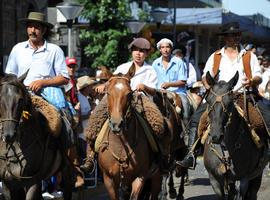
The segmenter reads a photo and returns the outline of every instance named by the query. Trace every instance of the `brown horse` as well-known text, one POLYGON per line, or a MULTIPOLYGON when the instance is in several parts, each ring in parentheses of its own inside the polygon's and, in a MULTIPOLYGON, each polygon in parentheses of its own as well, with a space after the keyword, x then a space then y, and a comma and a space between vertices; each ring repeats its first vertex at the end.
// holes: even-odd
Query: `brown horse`
POLYGON ((100 148, 98 159, 100 167, 103 172, 104 182, 110 197, 112 200, 125 199, 133 199, 131 200, 141 199, 143 198, 139 196, 144 186, 147 179, 151 179, 150 195, 149 199, 158 199, 158 195, 160 190, 161 178, 156 167, 153 163, 153 154, 149 145, 145 132, 136 115, 135 110, 131 104, 133 97, 133 92, 130 87, 130 80, 124 76, 112 77, 108 82, 107 91, 107 98, 109 122, 110 129, 106 136, 106 140, 100 148), (130 189, 131 191, 129 196, 130 189))
POLYGON ((153 99, 156 104, 160 110, 164 117, 168 127, 168 131, 170 131, 171 139, 172 140, 168 143, 169 145, 170 165, 172 166, 169 170, 169 176, 163 176, 162 191, 160 195, 161 199, 167 199, 167 190, 166 188, 167 178, 169 178, 168 184, 169 188, 169 192, 170 198, 177 198, 177 200, 184 199, 183 195, 184 193, 184 179, 187 174, 187 169, 179 166, 175 169, 177 177, 181 178, 178 195, 174 187, 173 175, 174 167, 173 167, 176 160, 182 160, 187 150, 186 146, 184 142, 184 136, 182 136, 181 116, 177 113, 174 105, 173 104, 176 100, 172 99, 172 97, 178 97, 173 94, 165 90, 158 90, 155 95, 153 99))

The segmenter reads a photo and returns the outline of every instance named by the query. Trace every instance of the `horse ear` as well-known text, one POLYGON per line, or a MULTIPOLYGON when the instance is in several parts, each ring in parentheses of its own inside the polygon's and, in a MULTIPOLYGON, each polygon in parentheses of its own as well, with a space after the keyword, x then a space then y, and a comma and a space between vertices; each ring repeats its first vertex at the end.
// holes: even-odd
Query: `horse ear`
POLYGON ((215 83, 215 79, 211 76, 209 70, 206 74, 206 80, 208 84, 208 85, 212 87, 215 83))
POLYGON ((29 71, 29 68, 26 72, 19 77, 18 76, 18 81, 22 83, 23 83, 24 79, 26 78, 29 71))
POLYGON ((239 76, 239 72, 237 71, 234 76, 229 82, 230 87, 233 88, 236 84, 238 82, 239 76))

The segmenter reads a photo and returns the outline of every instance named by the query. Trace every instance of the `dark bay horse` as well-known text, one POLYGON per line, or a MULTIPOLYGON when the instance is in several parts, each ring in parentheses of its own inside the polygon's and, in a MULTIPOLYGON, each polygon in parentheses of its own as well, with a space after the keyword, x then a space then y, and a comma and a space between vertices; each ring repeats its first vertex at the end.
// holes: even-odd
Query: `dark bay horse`
POLYGON ((46 118, 38 112, 34 110, 29 93, 22 82, 24 77, 18 79, 13 75, 7 75, 0 79, 0 165, 0 175, 3 185, 3 194, 5 199, 22 200, 20 199, 34 200, 38 200, 42 199, 41 184, 41 180, 48 178, 56 173, 61 167, 63 170, 64 185, 63 186, 65 199, 72 199, 72 191, 73 183, 71 179, 72 175, 70 166, 64 165, 65 161, 68 163, 67 159, 63 157, 57 147, 58 145, 58 138, 54 137, 46 131, 46 118))
POLYGON ((208 72, 206 75, 207 82, 211 87, 209 94, 206 99, 208 106, 207 110, 210 124, 210 131, 207 139, 205 143, 204 154, 204 163, 209 175, 210 181, 213 188, 219 199, 232 199, 257 200, 257 193, 261 184, 263 169, 267 163, 267 159, 264 152, 266 148, 264 147, 260 148, 256 146, 252 138, 251 130, 249 128, 246 120, 240 115, 235 106, 232 89, 236 85, 239 76, 237 72, 233 78, 229 82, 222 81, 216 82, 208 72), (240 184, 239 189, 234 185, 238 180, 240 184))
POLYGON ((173 104, 174 100, 169 98, 174 98, 176 94, 174 95, 169 92, 165 90, 157 90, 156 95, 152 98, 160 110, 164 117, 168 127, 168 131, 170 131, 171 139, 170 143, 168 148, 170 157, 169 159, 170 161, 169 174, 163 176, 162 193, 161 191, 160 198, 163 199, 167 199, 167 188, 166 186, 168 177, 169 179, 168 184, 169 188, 169 192, 170 198, 177 198, 177 200, 184 199, 183 195, 184 193, 184 179, 187 174, 187 169, 180 167, 174 168, 176 160, 182 160, 187 150, 186 146, 184 142, 184 136, 182 135, 181 116, 177 113, 174 105, 173 104), (178 194, 174 187, 173 174, 175 168, 177 176, 178 177, 181 179, 178 194))
POLYGON ((161 180, 157 167, 153 163, 153 154, 147 139, 144 128, 138 120, 138 116, 136 116, 135 110, 131 104, 133 97, 133 92, 130 86, 130 80, 124 76, 115 76, 110 78, 107 84, 107 99, 109 123, 109 130, 101 147, 98 156, 99 165, 103 173, 104 182, 109 195, 112 200, 125 199, 135 200, 138 199, 143 199, 140 195, 147 179, 151 179, 150 198, 154 200, 158 199, 158 195, 160 190, 161 180))

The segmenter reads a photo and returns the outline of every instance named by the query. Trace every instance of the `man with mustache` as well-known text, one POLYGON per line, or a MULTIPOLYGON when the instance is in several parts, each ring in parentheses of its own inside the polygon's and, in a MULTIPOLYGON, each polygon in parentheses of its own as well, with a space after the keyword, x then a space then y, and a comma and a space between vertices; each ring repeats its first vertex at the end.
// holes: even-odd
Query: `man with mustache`
MULTIPOLYGON (((28 37, 28 41, 21 42, 15 45, 11 51, 5 72, 7 74, 13 74, 19 77, 28 71, 27 75, 23 83, 28 89, 30 91, 35 94, 39 94, 50 103, 53 105, 62 113, 67 109, 67 103, 60 87, 68 83, 70 78, 66 66, 64 53, 60 47, 47 41, 51 34, 52 24, 47 22, 43 13, 37 12, 30 12, 27 18, 21 20, 21 22, 25 24, 28 37)), ((63 134, 61 134, 61 147, 66 153, 74 168, 77 177, 75 187, 81 187, 84 183, 83 175, 77 166, 79 165, 76 150, 74 143, 74 137, 73 132, 69 124, 63 119, 63 134)))

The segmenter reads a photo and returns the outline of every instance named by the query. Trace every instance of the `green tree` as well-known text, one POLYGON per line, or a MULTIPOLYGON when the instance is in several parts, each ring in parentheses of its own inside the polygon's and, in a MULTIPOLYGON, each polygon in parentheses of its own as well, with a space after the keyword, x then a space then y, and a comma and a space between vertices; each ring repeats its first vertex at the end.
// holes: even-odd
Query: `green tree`
POLYGON ((90 28, 82 30, 80 34, 80 38, 83 42, 87 44, 84 50, 85 55, 90 58, 91 62, 91 67, 96 68, 97 66, 104 65, 114 69, 117 66, 121 63, 126 61, 128 54, 122 53, 127 51, 127 44, 123 44, 123 38, 128 35, 128 31, 123 22, 131 18, 131 13, 128 0, 77 0, 85 7, 81 15, 90 20, 89 27, 90 28))

